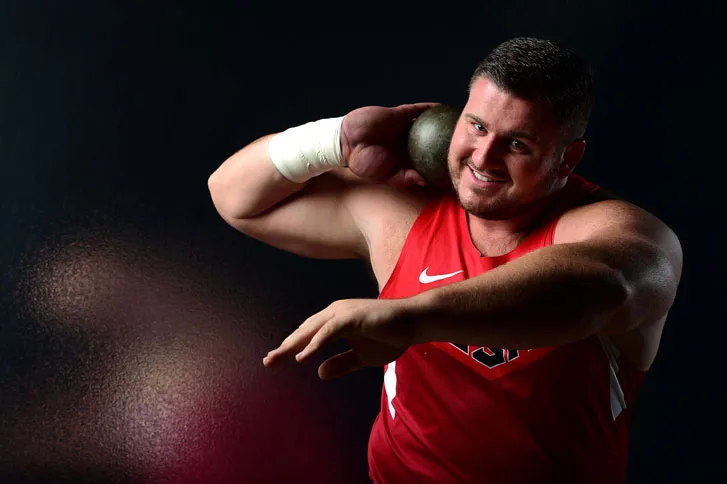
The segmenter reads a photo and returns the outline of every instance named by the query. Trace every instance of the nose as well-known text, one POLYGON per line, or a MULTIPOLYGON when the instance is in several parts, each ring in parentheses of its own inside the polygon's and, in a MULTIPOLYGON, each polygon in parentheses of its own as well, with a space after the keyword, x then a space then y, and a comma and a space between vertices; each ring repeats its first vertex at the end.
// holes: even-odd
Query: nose
POLYGON ((501 157, 494 136, 485 136, 480 138, 472 154, 472 160, 477 170, 481 170, 498 166, 501 164, 501 157))

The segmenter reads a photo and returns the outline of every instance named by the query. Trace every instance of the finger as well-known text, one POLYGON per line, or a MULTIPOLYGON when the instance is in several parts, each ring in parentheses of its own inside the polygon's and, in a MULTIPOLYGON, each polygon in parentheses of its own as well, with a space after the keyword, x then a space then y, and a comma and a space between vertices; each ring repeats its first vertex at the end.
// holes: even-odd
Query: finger
POLYGON ((344 336, 345 323, 338 320, 330 320, 314 335, 308 344, 301 352, 296 355, 296 360, 299 362, 303 362, 307 359, 318 353, 322 348, 343 336, 344 336))
POLYGON ((418 116, 425 111, 441 104, 442 103, 430 102, 422 102, 420 103, 404 104, 396 107, 395 109, 400 112, 404 115, 414 118, 418 116))
POLYGON ((304 349, 311 340, 317 331, 326 324, 327 320, 331 317, 325 310, 310 317, 296 330, 283 341, 279 347, 269 352, 263 360, 265 366, 271 366, 280 360, 293 355, 304 349))
POLYGON ((408 182, 406 176, 406 169, 399 169, 389 176, 389 177, 386 181, 387 185, 397 189, 407 188, 407 187, 412 184, 408 182))
POLYGON ((405 178, 410 185, 417 184, 415 185, 426 186, 427 182, 426 180, 420 173, 413 169, 407 169, 405 172, 405 178))
POLYGON ((311 339, 313 335, 307 332, 300 331, 291 335, 277 348, 269 352, 263 360, 264 365, 269 367, 284 359, 297 353, 305 347, 311 339))
POLYGON ((283 340, 279 346, 279 348, 286 348, 293 344, 297 341, 304 335, 311 332, 314 328, 309 318, 295 330, 283 340))
POLYGON ((407 188, 413 185, 426 186, 427 182, 419 173, 412 169, 399 169, 389 177, 386 183, 388 185, 398 189, 407 188))
POLYGON ((352 350, 347 350, 328 359, 320 365, 318 372, 319 377, 323 380, 332 380, 344 376, 357 370, 361 369, 365 366, 361 360, 359 355, 352 350))

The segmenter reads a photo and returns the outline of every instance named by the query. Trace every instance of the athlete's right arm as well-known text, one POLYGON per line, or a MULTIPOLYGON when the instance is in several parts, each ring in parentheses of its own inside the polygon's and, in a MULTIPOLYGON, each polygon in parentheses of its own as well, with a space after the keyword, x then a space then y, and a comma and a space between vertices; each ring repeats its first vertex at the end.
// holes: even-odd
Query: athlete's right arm
POLYGON ((272 134, 258 139, 231 156, 208 178, 208 186, 214 206, 222 218, 231 226, 243 233, 272 246, 306 257, 333 259, 366 257, 367 252, 366 242, 349 209, 348 190, 356 177, 352 175, 325 173, 302 183, 294 183, 283 176, 270 159, 268 148, 272 134))
POLYGON ((275 247, 306 257, 331 259, 352 258, 368 258, 367 221, 380 216, 390 201, 383 202, 380 190, 371 190, 370 183, 390 185, 400 189, 423 181, 423 178, 407 165, 400 148, 413 121, 420 113, 434 105, 432 102, 397 106, 393 108, 370 106, 357 109, 346 115, 341 126, 341 151, 350 169, 336 168, 302 183, 295 183, 283 176, 271 159, 269 152, 270 140, 276 135, 267 135, 253 142, 228 158, 209 178, 208 185, 214 205, 223 219, 237 230, 275 247))

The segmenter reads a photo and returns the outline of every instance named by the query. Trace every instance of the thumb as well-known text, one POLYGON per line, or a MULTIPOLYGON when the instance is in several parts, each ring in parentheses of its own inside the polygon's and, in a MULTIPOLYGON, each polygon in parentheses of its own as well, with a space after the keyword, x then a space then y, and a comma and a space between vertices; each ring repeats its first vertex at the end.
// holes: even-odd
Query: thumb
POLYGON ((328 359, 320 365, 318 372, 319 376, 322 380, 330 380, 338 378, 360 369, 364 367, 364 365, 359 356, 359 355, 352 350, 347 350, 328 359))

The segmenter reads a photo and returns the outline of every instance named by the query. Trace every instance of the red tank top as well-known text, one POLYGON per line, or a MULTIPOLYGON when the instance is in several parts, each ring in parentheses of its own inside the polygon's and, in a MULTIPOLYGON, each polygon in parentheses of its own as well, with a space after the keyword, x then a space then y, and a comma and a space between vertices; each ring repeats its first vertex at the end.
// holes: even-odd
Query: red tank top
MULTIPOLYGON (((645 375, 621 357, 607 338, 594 336, 566 345, 525 350, 478 347, 441 342, 413 345, 399 358, 385 367, 381 408, 372 428, 368 449, 370 477, 376 483, 531 483, 556 482, 613 483, 625 481, 631 403, 645 375)), ((553 243, 554 228, 561 214, 599 187, 573 175, 541 223, 515 250, 498 257, 482 257, 471 241, 466 215, 454 196, 439 197, 424 208, 410 230, 394 270, 378 298, 382 299, 408 297, 434 287, 476 276, 529 252, 553 243)))

